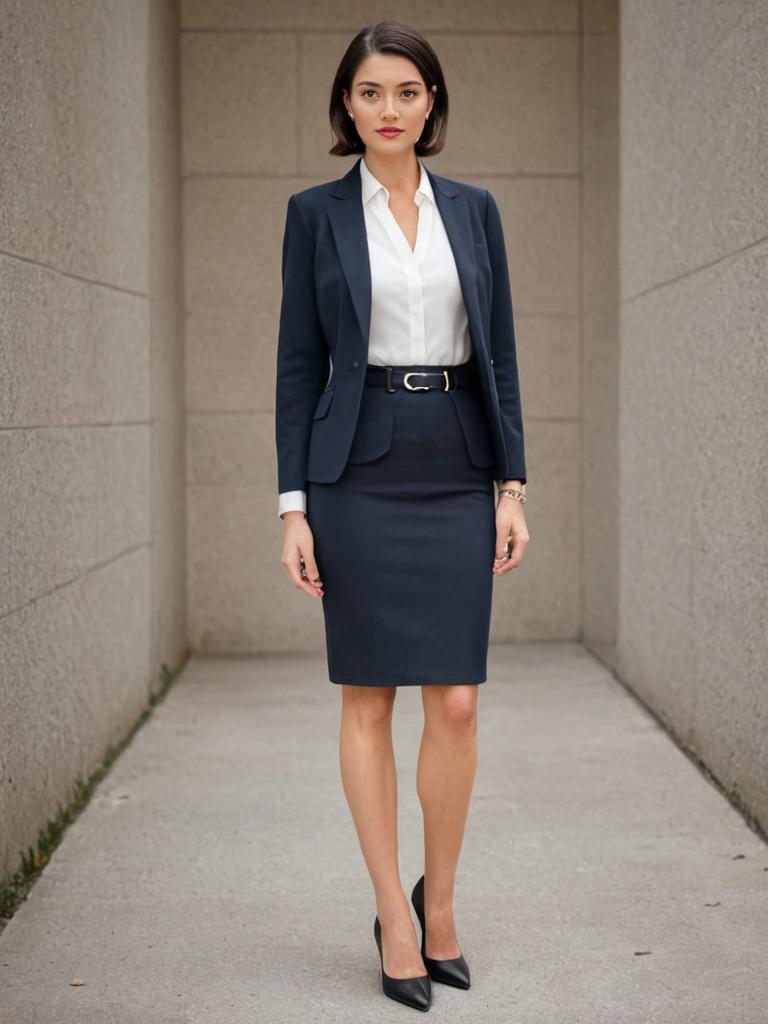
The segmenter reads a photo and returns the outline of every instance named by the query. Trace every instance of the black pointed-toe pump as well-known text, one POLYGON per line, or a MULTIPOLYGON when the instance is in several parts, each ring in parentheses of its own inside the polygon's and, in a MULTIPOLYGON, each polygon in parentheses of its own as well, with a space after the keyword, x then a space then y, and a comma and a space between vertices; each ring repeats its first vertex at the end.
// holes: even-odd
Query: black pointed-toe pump
POLYGON ((406 978, 394 978, 384 973, 380 922, 377 915, 374 924, 374 936, 380 954, 382 983, 384 994, 397 1001, 421 1010, 426 1011, 430 1008, 431 1000, 431 986, 429 974, 419 975, 406 978))
POLYGON ((425 927, 424 896, 424 875, 422 875, 414 887, 411 899, 422 929, 421 954, 431 980, 456 987, 466 989, 470 988, 470 974, 469 967, 462 953, 456 958, 442 960, 428 958, 425 953, 426 940, 425 927))

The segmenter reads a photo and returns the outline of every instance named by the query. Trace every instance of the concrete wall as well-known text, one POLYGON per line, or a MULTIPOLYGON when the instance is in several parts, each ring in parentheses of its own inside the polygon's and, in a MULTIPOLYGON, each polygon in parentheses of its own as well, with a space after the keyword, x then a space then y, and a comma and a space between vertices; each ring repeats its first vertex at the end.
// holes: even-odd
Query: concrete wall
MULTIPOLYGON (((405 9, 327 0, 320 9, 308 0, 281 6, 243 0, 186 0, 182 4, 183 159, 187 335, 190 639, 196 649, 253 650, 322 647, 322 609, 291 585, 280 563, 283 524, 278 520, 273 427, 275 355, 280 294, 280 250, 286 203, 291 192, 343 175, 355 158, 331 158, 327 110, 333 73, 348 42, 361 27, 385 15, 411 22, 427 34, 444 64, 452 109, 447 148, 428 164, 435 172, 491 188, 504 216, 516 313, 529 478, 527 514, 532 540, 524 565, 511 576, 496 581, 492 640, 576 638, 581 631, 581 474, 582 456, 580 239, 582 60, 593 52, 582 47, 580 4, 575 0, 536 0, 482 5, 417 3, 405 9)), ((584 21, 593 32, 613 5, 596 0, 585 4, 584 21)), ((611 573, 607 563, 595 570, 602 581, 611 573)), ((604 112, 593 96, 592 121, 604 112)), ((606 484, 615 487, 615 466, 606 484)), ((606 345, 616 341, 603 328, 606 345)))
POLYGON ((184 650, 185 544, 183 474, 183 353, 180 309, 177 92, 178 12, 166 0, 46 3, 42 0, 6 0, 0 38, 0 478, 0 879, 20 866, 20 851, 36 843, 39 827, 71 799, 74 778, 86 778, 101 762, 108 746, 122 740, 159 680, 162 661, 173 667, 184 650))
POLYGON ((583 316, 580 401, 582 415, 581 510, 583 520, 581 625, 583 642, 609 666, 615 669, 618 602, 618 518, 619 514, 618 417, 619 327, 618 304, 618 165, 619 0, 598 0, 584 5, 582 45, 582 120, 581 287, 583 316))
POLYGON ((768 366, 765 331, 768 314, 768 207, 767 196, 768 136, 764 130, 768 69, 768 9, 761 0, 697 1, 628 0, 621 7, 621 249, 619 662, 622 676, 706 765, 734 798, 768 828, 768 520, 768 366))

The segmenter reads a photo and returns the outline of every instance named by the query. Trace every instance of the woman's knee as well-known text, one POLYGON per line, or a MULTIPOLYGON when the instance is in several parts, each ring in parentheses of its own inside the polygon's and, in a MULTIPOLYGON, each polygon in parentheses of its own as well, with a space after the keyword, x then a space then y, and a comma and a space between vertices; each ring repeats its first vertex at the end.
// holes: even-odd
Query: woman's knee
POLYGON ((384 687, 354 686, 343 684, 343 697, 344 713, 352 717, 361 727, 370 728, 375 728, 387 725, 391 718, 396 691, 396 687, 384 687))
POLYGON ((460 731, 471 731, 476 727, 477 717, 477 686, 468 684, 436 687, 424 687, 425 701, 425 715, 428 720, 432 716, 432 721, 438 721, 445 726, 460 731))

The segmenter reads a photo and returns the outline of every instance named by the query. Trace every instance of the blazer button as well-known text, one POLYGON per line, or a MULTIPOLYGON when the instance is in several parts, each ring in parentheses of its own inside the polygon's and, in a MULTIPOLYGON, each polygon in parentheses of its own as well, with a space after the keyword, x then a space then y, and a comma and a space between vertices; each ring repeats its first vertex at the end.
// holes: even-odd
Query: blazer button
POLYGON ((353 366, 356 367, 358 367, 359 363, 357 360, 353 362, 353 366))
POLYGON ((494 361, 493 358, 490 360, 492 365, 494 365, 494 361))

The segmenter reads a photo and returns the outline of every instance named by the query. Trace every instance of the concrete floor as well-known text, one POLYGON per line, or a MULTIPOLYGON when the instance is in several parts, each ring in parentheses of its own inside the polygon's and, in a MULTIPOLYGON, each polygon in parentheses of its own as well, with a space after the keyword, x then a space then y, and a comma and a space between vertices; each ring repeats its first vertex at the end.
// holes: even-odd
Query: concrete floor
MULTIPOLYGON (((338 775, 338 715, 341 690, 326 679, 324 653, 247 659, 193 660, 105 779, 0 937, 0 1022, 6 1024, 214 1024, 414 1021, 419 1012, 389 1000, 381 993, 372 893, 338 775)), ((539 1024, 765 1024, 768 1017, 768 849, 720 794, 598 663, 576 644, 492 645, 488 678, 480 693, 480 760, 457 880, 456 915, 459 941, 473 973, 467 992, 434 984, 431 1020, 539 1024)), ((413 777, 422 718, 419 688, 400 688, 395 707, 395 740, 399 768, 401 873, 407 893, 422 870, 422 833, 413 777)))

